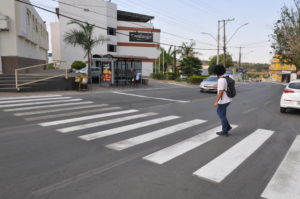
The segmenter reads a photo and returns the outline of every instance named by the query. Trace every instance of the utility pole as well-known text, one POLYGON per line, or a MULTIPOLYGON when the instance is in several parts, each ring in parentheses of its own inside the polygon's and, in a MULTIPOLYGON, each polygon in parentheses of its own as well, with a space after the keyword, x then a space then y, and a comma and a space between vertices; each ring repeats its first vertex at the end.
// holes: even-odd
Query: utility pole
POLYGON ((223 49, 224 56, 223 59, 224 57, 223 61, 225 69, 226 67, 226 52, 227 54, 226 49, 227 51, 226 42, 226 22, 234 21, 234 19, 229 19, 225 20, 221 20, 223 23, 224 28, 223 26, 224 34, 224 42, 223 46, 224 44, 223 49))
POLYGON ((220 22, 222 22, 218 20, 218 29, 217 33, 218 31, 217 40, 217 66, 219 64, 219 60, 220 48, 220 22))
POLYGON ((173 69, 173 73, 177 72, 175 71, 176 69, 176 61, 177 63, 176 58, 176 46, 174 46, 174 58, 173 69))
POLYGON ((242 47, 239 47, 239 55, 238 68, 238 72, 239 72, 241 65, 241 59, 242 55, 241 50, 242 52, 242 47))
POLYGON ((165 50, 163 48, 163 73, 165 73, 165 50))
POLYGON ((162 71, 161 70, 160 67, 161 69, 161 48, 160 50, 159 59, 159 63, 158 72, 162 71))

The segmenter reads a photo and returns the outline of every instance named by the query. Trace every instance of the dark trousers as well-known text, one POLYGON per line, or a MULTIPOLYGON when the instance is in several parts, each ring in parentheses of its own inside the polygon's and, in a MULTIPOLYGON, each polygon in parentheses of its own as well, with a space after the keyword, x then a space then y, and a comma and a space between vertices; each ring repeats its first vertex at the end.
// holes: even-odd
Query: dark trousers
POLYGON ((217 111, 217 113, 221 121, 222 125, 222 132, 228 132, 230 129, 230 125, 227 119, 226 112, 227 114, 227 107, 228 107, 230 103, 226 103, 228 104, 218 104, 217 111))

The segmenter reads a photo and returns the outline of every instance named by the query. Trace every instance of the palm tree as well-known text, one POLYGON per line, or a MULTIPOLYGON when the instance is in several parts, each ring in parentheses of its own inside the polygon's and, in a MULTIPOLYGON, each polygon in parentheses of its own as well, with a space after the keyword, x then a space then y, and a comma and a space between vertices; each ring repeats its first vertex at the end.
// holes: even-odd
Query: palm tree
POLYGON ((101 35, 97 37, 93 37, 93 33, 95 26, 88 23, 81 23, 77 21, 73 20, 72 20, 67 24, 77 24, 80 28, 80 30, 76 29, 72 29, 64 35, 64 41, 69 44, 73 45, 74 47, 79 46, 85 51, 85 53, 84 57, 88 57, 88 76, 90 76, 91 71, 90 71, 92 59, 92 49, 101 43, 108 40, 101 35))
POLYGON ((194 48, 196 44, 192 39, 191 43, 183 42, 183 43, 179 51, 179 52, 181 55, 181 59, 182 59, 186 57, 195 57, 198 53, 194 51, 194 48))
POLYGON ((173 65, 174 59, 174 51, 175 51, 171 45, 167 51, 164 48, 160 47, 160 57, 161 63, 160 67, 165 66, 163 67, 166 71, 169 65, 173 65), (164 59, 164 64, 163 62, 164 59))

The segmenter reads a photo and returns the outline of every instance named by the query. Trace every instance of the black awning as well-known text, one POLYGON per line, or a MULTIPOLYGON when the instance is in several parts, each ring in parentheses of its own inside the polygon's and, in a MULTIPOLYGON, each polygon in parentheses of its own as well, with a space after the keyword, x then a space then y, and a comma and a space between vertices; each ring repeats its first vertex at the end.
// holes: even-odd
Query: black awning
POLYGON ((152 16, 144 15, 136 13, 129 12, 118 10, 117 13, 117 19, 120 21, 138 22, 147 22, 155 18, 152 16))

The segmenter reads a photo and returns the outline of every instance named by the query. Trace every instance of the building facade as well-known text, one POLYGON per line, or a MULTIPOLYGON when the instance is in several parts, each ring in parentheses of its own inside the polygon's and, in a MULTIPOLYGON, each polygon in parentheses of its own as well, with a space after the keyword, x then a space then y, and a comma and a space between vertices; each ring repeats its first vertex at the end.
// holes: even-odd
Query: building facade
POLYGON ((269 73, 271 81, 282 82, 289 82, 295 79, 297 79, 297 75, 296 70, 297 70, 295 65, 282 63, 279 58, 273 58, 271 64, 269 68, 269 73))
MULTIPOLYGON (((45 23, 33 7, 29 5, 12 0, 1 0, 0 13, 0 73, 14 73, 14 70, 18 68, 39 64, 46 63, 47 61, 48 43, 48 34, 45 23)), ((24 2, 29 2, 29 0, 24 0, 24 2)))
MULTIPOLYGON (((142 72, 143 76, 149 76, 153 71, 153 64, 159 55, 160 29, 155 29, 151 21, 155 17, 140 14, 122 11, 118 10, 116 4, 102 0, 86 0, 83 5, 81 0, 73 0, 72 4, 66 3, 67 1, 59 3, 59 13, 66 16, 98 26, 94 30, 94 36, 104 36, 107 40, 94 48, 92 54, 99 56, 104 56, 109 55, 122 58, 127 57, 128 59, 132 58, 136 61, 140 61, 142 65, 142 72)), ((87 61, 84 51, 78 46, 74 47, 64 42, 64 35, 72 29, 78 29, 78 25, 68 24, 72 19, 60 16, 58 22, 51 23, 52 48, 53 60, 59 60, 66 61, 69 68, 74 60, 87 61)))

